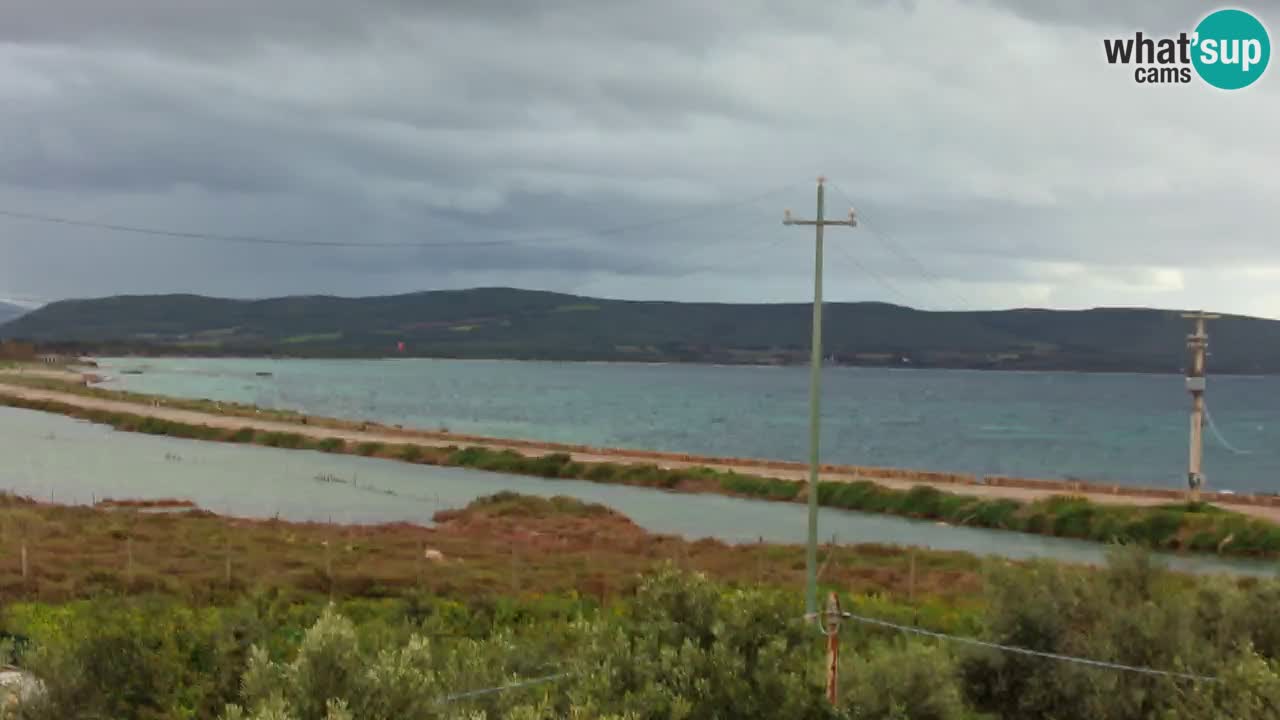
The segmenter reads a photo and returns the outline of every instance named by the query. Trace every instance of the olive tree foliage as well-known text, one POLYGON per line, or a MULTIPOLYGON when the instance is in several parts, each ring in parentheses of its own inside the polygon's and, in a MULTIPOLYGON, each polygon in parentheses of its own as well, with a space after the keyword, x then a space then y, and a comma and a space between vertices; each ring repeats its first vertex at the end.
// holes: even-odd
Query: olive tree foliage
POLYGON ((729 590, 700 576, 668 570, 644 581, 627 609, 573 624, 574 651, 545 672, 563 673, 565 677, 532 687, 520 687, 475 698, 452 696, 483 688, 496 688, 530 674, 511 674, 512 660, 527 650, 526 644, 508 634, 444 644, 414 636, 405 645, 367 654, 360 646, 351 621, 328 611, 306 634, 293 660, 272 661, 262 649, 253 649, 243 678, 241 703, 227 707, 224 720, 385 720, 405 718, 431 718, 540 720, 565 717, 616 720, 674 719, 831 718, 840 716, 826 702, 816 679, 818 638, 799 622, 800 613, 794 596, 758 591, 729 590))
POLYGON ((485 699, 467 702, 449 700, 451 696, 477 688, 500 686, 511 680, 510 671, 524 648, 505 632, 481 640, 463 639, 438 640, 414 635, 407 643, 370 652, 360 646, 353 623, 330 609, 306 632, 294 658, 286 662, 271 660, 264 649, 253 648, 242 681, 242 702, 227 707, 224 720, 398 720, 404 718, 439 718, 470 720, 488 717, 535 718, 536 705, 515 709, 514 702, 528 702, 528 695, 505 695, 497 692, 485 699))
POLYGON ((857 720, 961 720, 975 717, 967 707, 958 678, 958 669, 952 656, 943 648, 918 642, 907 642, 888 645, 871 646, 871 650, 847 658, 842 664, 843 707, 850 718, 857 720))
POLYGON ((568 695, 573 706, 593 717, 613 714, 645 720, 662 718, 685 720, 791 718, 797 720, 837 717, 834 710, 827 704, 818 677, 821 640, 801 619, 804 610, 796 594, 726 588, 697 575, 666 570, 642 581, 628 614, 614 621, 601 623, 588 637, 575 664, 578 680, 570 686, 568 695))
POLYGON ((539 673, 529 665, 514 673, 512 659, 528 653, 529 643, 510 635, 442 644, 419 637, 371 654, 360 647, 354 627, 344 618, 329 611, 307 632, 293 659, 276 662, 254 648, 242 680, 242 703, 228 707, 223 720, 387 720, 405 718, 548 720, 559 718, 622 720, 702 720, 827 719, 957 720, 965 716, 955 668, 944 651, 921 645, 883 647, 864 657, 852 657, 847 690, 836 707, 827 702, 821 682, 825 642, 816 630, 802 621, 803 608, 796 593, 728 588, 700 576, 667 569, 643 580, 631 602, 570 626, 572 651, 557 658, 547 658, 539 673), (477 689, 494 688, 545 673, 557 673, 556 679, 473 697, 455 697, 477 689))
POLYGON ((1117 720, 1235 718, 1280 718, 1280 678, 1276 663, 1280 637, 1262 600, 1280 598, 1280 590, 1274 582, 1250 589, 1228 579, 1193 579, 1169 573, 1146 552, 1127 548, 1114 550, 1107 568, 1097 571, 1045 562, 1021 568, 996 568, 989 574, 986 617, 988 639, 1006 645, 1189 675, 1213 677, 1212 681, 1106 668, 984 649, 965 652, 962 665, 967 697, 976 707, 1002 718, 1024 718, 1117 720))

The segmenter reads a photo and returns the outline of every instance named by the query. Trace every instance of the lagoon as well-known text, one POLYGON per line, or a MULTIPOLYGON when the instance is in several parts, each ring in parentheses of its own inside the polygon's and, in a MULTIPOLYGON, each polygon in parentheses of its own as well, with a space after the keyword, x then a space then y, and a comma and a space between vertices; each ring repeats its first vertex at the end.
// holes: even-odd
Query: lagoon
MULTIPOLYGON (((757 457, 798 461, 807 460, 808 374, 806 368, 404 359, 378 360, 163 359, 102 358, 110 387, 167 395, 243 402, 319 415, 501 437, 722 456, 757 457)), ((833 368, 823 370, 823 460, 858 465, 1094 481, 1174 488, 1185 488, 1189 399, 1180 376, 1154 375, 833 368)), ((1280 492, 1280 377, 1210 376, 1207 398, 1214 425, 1206 430, 1205 470, 1209 486, 1239 492, 1280 492)))
MULTIPOLYGON (((613 507, 652 532, 736 542, 803 543, 806 530, 806 508, 799 504, 765 502, 712 495, 691 495, 570 480, 553 480, 315 452, 204 442, 128 433, 58 415, 0 407, 0 489, 40 499, 83 505, 108 497, 139 499, 174 498, 191 500, 204 509, 235 516, 340 523, 412 522, 429 526, 436 510, 461 507, 478 497, 506 490, 542 496, 567 495, 613 507), (345 482, 321 481, 325 476, 345 482)), ((1087 563, 1102 563, 1105 548, 1093 543, 1016 533, 947 526, 886 516, 822 509, 820 535, 840 542, 909 545, 1018 559, 1040 557, 1087 563)), ((1274 575, 1275 564, 1204 556, 1168 556, 1170 566, 1190 571, 1274 575)))

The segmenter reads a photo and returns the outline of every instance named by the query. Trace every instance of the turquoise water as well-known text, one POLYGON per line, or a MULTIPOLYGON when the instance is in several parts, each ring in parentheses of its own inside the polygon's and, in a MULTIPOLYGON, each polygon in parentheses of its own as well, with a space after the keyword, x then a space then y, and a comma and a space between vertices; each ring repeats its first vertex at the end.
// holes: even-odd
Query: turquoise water
MULTIPOLYGON (((807 459, 808 371, 802 368, 424 360, 417 359, 366 361, 211 359, 103 359, 114 387, 170 395, 246 402, 316 414, 497 436, 705 454, 801 460, 807 459), (120 373, 125 369, 142 369, 142 375, 120 373)), ((1185 487, 1189 399, 1179 376, 829 368, 824 371, 822 457, 831 462, 988 474, 1080 479, 1179 488, 1185 487)), ((1221 434, 1242 454, 1232 453, 1206 431, 1205 470, 1210 485, 1239 492, 1280 492, 1280 377, 1210 377, 1207 402, 1221 434)))
MULTIPOLYGON (((58 502, 86 504, 105 498, 181 498, 216 512, 245 517, 279 517, 286 520, 367 523, 403 521, 429 525, 436 510, 463 506, 477 497, 507 490, 543 496, 568 495, 614 507, 648 530, 695 539, 709 537, 731 542, 803 543, 808 519, 803 505, 754 501, 711 495, 680 495, 645 489, 406 464, 393 461, 313 452, 202 442, 120 432, 62 416, 0 407, 0 489, 58 502), (343 483, 317 481, 318 474, 343 478, 343 483)), ((1105 557, 1101 545, 1048 537, 947 526, 892 517, 822 509, 819 529, 824 540, 834 535, 838 542, 911 545, 1015 558, 1047 557, 1074 562, 1101 563, 1105 557)), ((1170 566, 1189 571, 1273 575, 1275 564, 1224 560, 1208 556, 1168 557, 1170 566)))

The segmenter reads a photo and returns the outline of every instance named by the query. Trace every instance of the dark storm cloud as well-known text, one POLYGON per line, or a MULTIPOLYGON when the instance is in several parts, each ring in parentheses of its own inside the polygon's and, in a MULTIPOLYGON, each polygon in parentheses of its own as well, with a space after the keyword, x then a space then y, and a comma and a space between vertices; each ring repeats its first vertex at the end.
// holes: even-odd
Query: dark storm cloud
POLYGON ((935 307, 1177 303, 1280 314, 1272 270, 1280 261, 1266 230, 1279 220, 1270 200, 1279 189, 1266 159, 1280 151, 1261 119, 1280 111, 1274 79, 1228 98, 1199 87, 1140 88, 1100 56, 1104 32, 1187 28, 1203 9, 1189 2, 1068 4, 987 0, 696 3, 659 0, 651 3, 277 0, 269 3, 58 0, 0 7, 0 209, 208 233, 346 242, 506 242, 503 247, 407 248, 288 248, 146 238, 0 219, 0 296, 102 295, 117 292, 185 291, 242 296, 322 292, 353 295, 500 283, 628 297, 727 300, 804 300, 808 295, 811 238, 779 223, 782 207, 812 212, 812 176, 824 171, 838 182, 827 202, 836 214, 855 204, 867 225, 834 241, 832 288, 837 297, 885 299, 935 307))

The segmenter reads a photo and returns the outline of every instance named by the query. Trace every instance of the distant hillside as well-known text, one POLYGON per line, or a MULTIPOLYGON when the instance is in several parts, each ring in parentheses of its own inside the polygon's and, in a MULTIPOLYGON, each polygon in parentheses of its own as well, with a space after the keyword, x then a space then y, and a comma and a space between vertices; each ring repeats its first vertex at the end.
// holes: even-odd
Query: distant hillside
POLYGON ((10 321, 27 312, 26 308, 8 303, 0 302, 0 325, 10 321))
MULTIPOLYGON (((0 336, 61 345, 73 351, 216 355, 283 355, 303 357, 378 357, 399 355, 396 343, 405 342, 405 356, 577 360, 617 360, 736 363, 799 363, 807 361, 811 307, 807 304, 716 304, 603 300, 547 292, 492 288, 351 299, 313 296, 244 301, 186 295, 130 296, 56 302, 0 327, 0 336)), ((1017 310, 982 312, 926 312, 882 303, 839 303, 828 305, 825 317, 827 355, 840 364, 934 367, 1178 372, 1183 366, 1188 323, 1175 311, 1140 309, 1099 309, 1084 311, 1017 310)), ((1213 372, 1280 373, 1280 321, 1230 316, 1211 323, 1213 372)))

